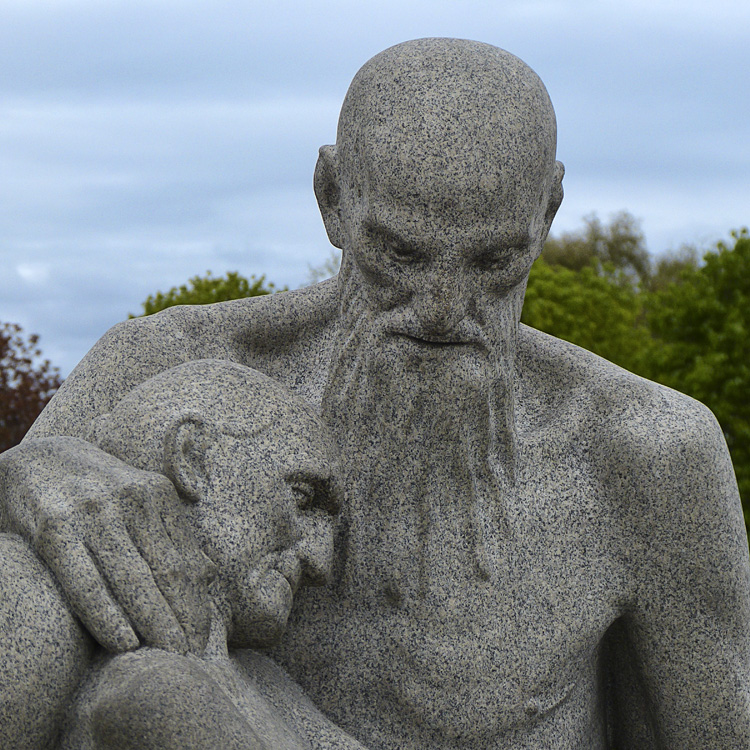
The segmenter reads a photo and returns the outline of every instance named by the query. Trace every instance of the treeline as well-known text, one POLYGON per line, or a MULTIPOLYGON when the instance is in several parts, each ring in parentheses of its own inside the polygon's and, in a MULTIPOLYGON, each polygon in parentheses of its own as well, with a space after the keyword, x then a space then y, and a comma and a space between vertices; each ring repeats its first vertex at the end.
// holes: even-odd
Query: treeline
POLYGON ((19 325, 12 323, 0 323, 0 453, 20 442, 33 422, 55 393, 62 382, 58 368, 52 366, 48 360, 43 359, 38 344, 38 336, 25 334, 19 325))

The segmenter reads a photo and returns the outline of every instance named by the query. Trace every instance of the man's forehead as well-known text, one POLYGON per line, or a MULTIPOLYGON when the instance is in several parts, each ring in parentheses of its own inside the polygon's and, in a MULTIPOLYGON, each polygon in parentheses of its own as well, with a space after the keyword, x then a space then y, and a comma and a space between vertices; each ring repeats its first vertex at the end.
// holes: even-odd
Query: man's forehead
POLYGON ((436 225, 445 220, 452 224, 471 226, 481 223, 491 232, 518 234, 527 230, 542 202, 551 169, 545 155, 531 145, 525 151, 477 148, 460 154, 442 153, 438 154, 420 153, 419 149, 382 150, 375 144, 365 144, 361 153, 356 178, 355 193, 368 220, 384 223, 392 221, 394 217, 411 215, 420 219, 433 218, 436 225))
POLYGON ((231 453, 233 466, 244 466, 246 471, 266 473, 270 466, 278 478, 290 484, 300 483, 311 487, 315 494, 314 504, 333 513, 337 512, 340 499, 333 458, 331 454, 328 435, 319 422, 313 419, 301 419, 294 422, 281 422, 259 433, 251 434, 236 430, 223 430, 225 438, 234 442, 231 453))
POLYGON ((372 236, 411 244, 446 243, 466 246, 495 247, 526 246, 535 233, 535 225, 542 209, 543 185, 533 183, 525 185, 497 186, 484 192, 478 191, 473 193, 440 185, 415 185, 413 191, 398 192, 381 189, 380 185, 366 185, 361 192, 358 212, 364 230, 372 236))
POLYGON ((402 193, 413 192, 452 195, 462 191, 475 201, 489 194, 500 195, 513 189, 521 181, 535 184, 548 173, 554 160, 545 143, 526 139, 523 133, 508 134, 504 137, 496 133, 487 133, 482 139, 460 127, 457 132, 406 134, 399 131, 369 135, 360 142, 354 167, 357 174, 371 187, 381 187, 391 192, 402 193))

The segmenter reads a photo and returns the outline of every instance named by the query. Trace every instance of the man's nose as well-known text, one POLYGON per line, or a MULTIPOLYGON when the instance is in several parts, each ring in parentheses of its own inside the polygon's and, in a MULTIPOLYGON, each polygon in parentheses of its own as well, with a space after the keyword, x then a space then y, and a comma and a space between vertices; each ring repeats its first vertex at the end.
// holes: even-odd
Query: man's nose
POLYGON ((461 274, 444 269, 440 269, 435 271, 421 289, 417 289, 414 309, 420 324, 425 333, 440 337, 449 335, 466 316, 468 304, 466 292, 466 283, 461 274))
POLYGON ((297 544, 296 549, 297 557, 301 566, 302 577, 311 585, 324 585, 329 583, 332 575, 334 546, 333 539, 333 529, 330 520, 326 518, 317 520, 297 544))

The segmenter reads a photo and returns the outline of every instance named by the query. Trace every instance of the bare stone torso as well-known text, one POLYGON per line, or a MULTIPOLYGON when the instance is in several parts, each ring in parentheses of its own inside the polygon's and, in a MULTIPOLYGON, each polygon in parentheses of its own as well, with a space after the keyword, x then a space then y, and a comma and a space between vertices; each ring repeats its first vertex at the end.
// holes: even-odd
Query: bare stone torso
MULTIPOLYGON (((519 470, 515 490, 496 504, 499 522, 486 539, 490 578, 479 576, 473 553, 475 533, 465 499, 448 466, 434 462, 444 479, 441 490, 429 496, 433 532, 424 536, 422 589, 397 601, 387 589, 381 573, 395 541, 415 533, 414 519, 394 517, 403 527, 376 530, 380 507, 363 503, 358 509, 363 531, 355 541, 352 526, 342 528, 338 550, 349 555, 349 578, 342 576, 332 587, 299 590, 286 639, 276 657, 328 716, 371 748, 605 748, 601 644, 608 627, 626 610, 630 583, 620 551, 627 547, 628 524, 619 520, 620 509, 605 470, 612 423, 599 417, 617 397, 622 378, 638 380, 578 349, 522 326, 519 338, 517 407, 519 470)), ((175 360, 224 355, 267 372, 319 405, 334 337, 335 279, 311 290, 202 308, 180 308, 136 323, 158 329, 142 334, 155 346, 171 340, 191 345, 175 354, 175 360), (262 322, 281 316, 300 321, 300 332, 280 350, 262 322), (324 316, 312 321, 293 310, 303 303, 307 315, 310 296, 324 316), (224 330, 220 340, 204 332, 224 330)), ((126 373, 138 381, 152 374, 144 357, 144 368, 126 373)))
POLYGON ((432 491, 420 508, 389 510, 388 498, 351 503, 340 538, 342 579, 331 589, 301 591, 279 659, 329 716, 368 746, 382 748, 606 748, 602 648, 605 633, 627 607, 632 582, 625 565, 621 515, 602 481, 597 444, 608 435, 605 425, 597 435, 584 426, 589 417, 572 390, 558 393, 555 405, 534 398, 534 380, 527 378, 519 411, 519 469, 516 481, 504 497, 487 501, 472 509, 460 467, 448 465, 442 458, 429 465, 432 491), (408 559, 410 583, 399 593, 390 586, 387 571, 398 552, 399 539, 414 540, 408 559), (476 560, 477 526, 481 526, 487 576, 479 570, 476 560))

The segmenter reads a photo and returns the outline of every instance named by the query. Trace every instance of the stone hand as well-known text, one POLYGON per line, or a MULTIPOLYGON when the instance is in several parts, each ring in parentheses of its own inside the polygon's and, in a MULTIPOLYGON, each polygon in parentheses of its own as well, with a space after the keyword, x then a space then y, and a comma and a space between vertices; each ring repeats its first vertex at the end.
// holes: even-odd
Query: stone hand
POLYGON ((27 539, 52 570, 76 614, 101 645, 114 653, 130 650, 144 644, 175 652, 202 652, 208 638, 209 618, 208 585, 216 569, 200 550, 185 517, 185 508, 171 483, 161 475, 135 469, 79 438, 56 437, 30 440, 0 455, 0 526, 27 539))

